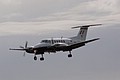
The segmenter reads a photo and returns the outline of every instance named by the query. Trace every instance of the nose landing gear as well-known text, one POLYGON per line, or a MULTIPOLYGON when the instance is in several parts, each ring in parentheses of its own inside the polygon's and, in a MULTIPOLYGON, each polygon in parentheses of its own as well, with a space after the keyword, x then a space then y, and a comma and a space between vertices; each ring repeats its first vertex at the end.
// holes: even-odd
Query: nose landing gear
POLYGON ((36 54, 34 57, 34 60, 37 60, 36 54))

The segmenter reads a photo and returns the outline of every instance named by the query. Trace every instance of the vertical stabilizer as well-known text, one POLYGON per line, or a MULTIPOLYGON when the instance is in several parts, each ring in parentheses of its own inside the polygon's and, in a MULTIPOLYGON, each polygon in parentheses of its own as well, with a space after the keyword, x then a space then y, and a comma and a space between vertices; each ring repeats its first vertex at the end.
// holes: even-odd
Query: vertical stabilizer
POLYGON ((85 41, 86 39, 88 28, 89 27, 81 27, 77 36, 75 37, 77 38, 81 41, 85 41))
POLYGON ((86 40, 87 33, 88 29, 88 27, 93 26, 97 26, 102 24, 92 24, 94 25, 90 25, 80 26, 72 27, 72 29, 76 28, 80 28, 78 35, 74 37, 71 37, 71 39, 75 41, 79 41, 82 42, 86 40))

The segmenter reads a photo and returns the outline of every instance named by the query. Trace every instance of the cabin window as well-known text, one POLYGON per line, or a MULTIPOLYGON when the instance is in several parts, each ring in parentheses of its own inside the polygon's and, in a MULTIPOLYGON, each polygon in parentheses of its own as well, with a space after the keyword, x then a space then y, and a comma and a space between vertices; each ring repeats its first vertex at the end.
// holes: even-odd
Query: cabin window
POLYGON ((65 40, 62 41, 65 43, 65 40))
POLYGON ((47 41, 48 40, 43 41, 46 43, 47 41))
POLYGON ((51 43, 51 41, 49 40, 42 40, 41 42, 47 43, 51 43))
POLYGON ((60 43, 60 40, 57 41, 60 43))
POLYGON ((49 41, 48 39, 48 43, 51 43, 50 39, 49 41))
POLYGON ((57 39, 56 42, 57 44, 57 39))

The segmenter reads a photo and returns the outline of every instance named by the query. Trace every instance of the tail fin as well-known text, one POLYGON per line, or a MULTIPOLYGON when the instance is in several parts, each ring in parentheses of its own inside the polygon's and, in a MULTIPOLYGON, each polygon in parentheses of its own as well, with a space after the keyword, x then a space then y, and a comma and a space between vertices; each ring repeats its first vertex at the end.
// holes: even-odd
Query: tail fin
POLYGON ((80 28, 79 32, 77 36, 70 38, 73 40, 82 42, 86 40, 87 33, 88 29, 88 27, 93 26, 97 26, 102 24, 94 24, 92 25, 86 25, 82 26, 72 27, 72 29, 76 28, 80 28))
POLYGON ((81 41, 85 41, 86 39, 88 28, 89 27, 81 27, 77 36, 77 38, 81 41))

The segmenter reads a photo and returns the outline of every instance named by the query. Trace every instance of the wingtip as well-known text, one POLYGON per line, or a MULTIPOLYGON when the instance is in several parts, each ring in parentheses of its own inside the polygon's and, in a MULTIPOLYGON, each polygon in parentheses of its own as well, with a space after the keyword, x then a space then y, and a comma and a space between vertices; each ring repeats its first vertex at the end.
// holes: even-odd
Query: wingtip
POLYGON ((100 38, 97 38, 98 41, 100 38))
POLYGON ((11 50, 11 48, 8 49, 11 50))
POLYGON ((96 38, 95 40, 100 40, 100 38, 96 38))

